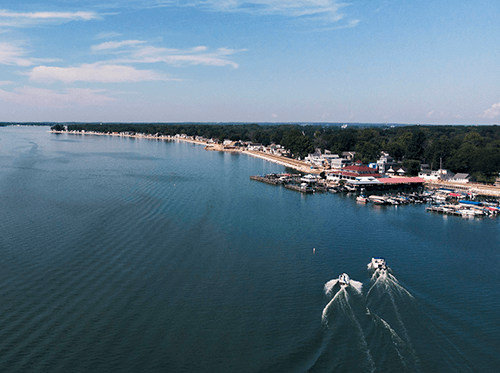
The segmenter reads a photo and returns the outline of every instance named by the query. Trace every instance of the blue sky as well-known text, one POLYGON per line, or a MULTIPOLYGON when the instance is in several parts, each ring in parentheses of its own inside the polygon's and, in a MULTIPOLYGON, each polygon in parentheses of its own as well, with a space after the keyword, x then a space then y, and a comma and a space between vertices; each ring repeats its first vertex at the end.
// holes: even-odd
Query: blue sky
POLYGON ((500 116, 500 4, 499 0, 453 1, 357 0, 344 2, 331 0, 144 0, 48 0, 35 2, 3 0, 0 6, 0 121, 250 122, 329 122, 471 124, 496 124, 500 116))

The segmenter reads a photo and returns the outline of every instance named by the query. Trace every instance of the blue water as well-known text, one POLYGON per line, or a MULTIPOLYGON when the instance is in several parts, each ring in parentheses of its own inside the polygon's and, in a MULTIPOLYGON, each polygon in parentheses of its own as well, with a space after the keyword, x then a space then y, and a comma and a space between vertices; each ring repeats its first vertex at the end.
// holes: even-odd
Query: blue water
POLYGON ((352 196, 324 194, 305 195, 250 180, 250 175, 284 171, 284 167, 248 156, 205 151, 201 146, 185 143, 98 136, 57 135, 48 133, 48 127, 0 127, 0 372, 459 372, 500 372, 500 298, 497 291, 500 278, 500 219, 465 219, 426 213, 423 206, 378 207, 357 204, 352 196), (325 292, 325 284, 345 272, 364 285, 360 293, 352 286, 342 289, 337 285, 325 292), (389 274, 371 273, 366 267, 372 256, 385 256, 391 269, 389 274))

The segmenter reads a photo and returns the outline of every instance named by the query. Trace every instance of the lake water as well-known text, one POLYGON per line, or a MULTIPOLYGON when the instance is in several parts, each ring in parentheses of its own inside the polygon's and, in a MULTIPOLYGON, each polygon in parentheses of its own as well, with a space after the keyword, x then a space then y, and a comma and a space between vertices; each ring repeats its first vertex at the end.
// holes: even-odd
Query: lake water
POLYGON ((387 207, 357 204, 353 196, 325 194, 307 195, 249 180, 250 175, 284 171, 284 167, 248 156, 205 151, 201 146, 185 143, 99 136, 56 135, 47 132, 49 127, 0 127, 0 372, 496 372, 500 371, 500 220, 488 218, 471 220, 426 213, 423 205, 387 207), (387 275, 366 270, 372 256, 384 256, 391 270, 387 275), (344 272, 364 286, 359 293, 353 285, 341 290, 332 280, 344 272))

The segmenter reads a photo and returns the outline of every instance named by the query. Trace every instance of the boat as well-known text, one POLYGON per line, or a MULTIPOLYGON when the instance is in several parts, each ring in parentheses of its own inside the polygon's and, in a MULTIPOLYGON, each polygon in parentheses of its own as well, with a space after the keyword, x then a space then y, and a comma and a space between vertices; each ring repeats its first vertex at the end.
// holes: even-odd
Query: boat
POLYGON ((361 203, 365 203, 368 202, 368 198, 364 195, 360 195, 356 197, 356 201, 361 203))
POLYGON ((382 205, 387 204, 387 202, 386 197, 374 195, 372 195, 368 197, 369 201, 370 201, 374 204, 378 205, 382 205))
POLYGON ((349 285, 350 280, 349 276, 345 273, 344 273, 339 276, 339 284, 344 287, 349 285))
POLYGON ((373 257, 370 264, 369 265, 370 268, 376 270, 378 269, 385 270, 387 269, 385 258, 381 257, 373 257))
POLYGON ((304 183, 312 184, 317 182, 318 180, 318 175, 308 174, 300 178, 300 181, 304 183))
POLYGON ((389 198, 385 201, 389 204, 394 205, 399 205, 400 203, 397 199, 393 198, 389 198))
POLYGON ((344 184, 344 188, 349 192, 351 192, 356 191, 356 187, 352 186, 348 184, 344 184))

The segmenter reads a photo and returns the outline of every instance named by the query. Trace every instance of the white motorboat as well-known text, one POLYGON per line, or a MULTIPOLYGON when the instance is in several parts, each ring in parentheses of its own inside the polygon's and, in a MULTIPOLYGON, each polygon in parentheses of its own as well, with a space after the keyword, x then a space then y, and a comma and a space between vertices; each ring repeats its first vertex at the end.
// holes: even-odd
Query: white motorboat
POLYGON ((339 284, 342 286, 348 286, 350 281, 350 280, 349 276, 345 273, 344 273, 339 276, 339 284))
POLYGON ((368 198, 364 195, 360 195, 356 197, 356 201, 361 203, 365 203, 368 202, 368 198))
POLYGON ((383 205, 388 203, 387 200, 387 198, 383 196, 371 195, 367 198, 374 204, 379 205, 383 205))
POLYGON ((378 269, 385 270, 387 269, 385 258, 381 257, 373 257, 370 264, 369 265, 370 268, 376 270, 378 269))

